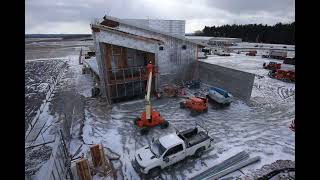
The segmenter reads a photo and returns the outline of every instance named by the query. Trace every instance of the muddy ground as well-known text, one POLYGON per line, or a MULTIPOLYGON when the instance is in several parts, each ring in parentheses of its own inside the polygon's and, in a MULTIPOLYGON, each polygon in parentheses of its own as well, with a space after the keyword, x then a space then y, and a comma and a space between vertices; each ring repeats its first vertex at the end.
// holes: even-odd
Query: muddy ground
MULTIPOLYGON (((189 158, 184 161, 162 171, 161 175, 157 179, 187 179, 205 170, 231 156, 243 150, 247 150, 253 156, 261 155, 261 162, 254 164, 242 169, 242 173, 237 171, 229 176, 238 177, 260 168, 264 165, 280 159, 287 160, 294 160, 295 148, 294 134, 288 127, 290 122, 294 117, 295 111, 294 84, 285 83, 269 78, 262 73, 261 77, 256 77, 252 94, 252 100, 248 103, 238 100, 223 110, 211 105, 208 113, 191 118, 189 110, 179 108, 179 98, 164 98, 152 101, 153 107, 163 115, 170 123, 169 128, 164 130, 157 128, 152 129, 147 136, 141 136, 138 129, 133 124, 133 119, 138 116, 144 109, 144 103, 142 99, 119 103, 110 106, 101 98, 90 98, 90 90, 94 83, 90 74, 81 74, 82 65, 78 65, 78 59, 76 55, 80 52, 76 50, 67 56, 68 67, 56 88, 53 96, 49 103, 45 116, 50 117, 52 124, 57 125, 60 114, 67 114, 67 118, 72 120, 72 139, 70 145, 70 154, 74 154, 81 145, 81 151, 77 153, 75 157, 87 152, 91 144, 102 143, 106 149, 106 154, 113 159, 112 163, 115 169, 117 179, 140 179, 141 175, 134 171, 131 164, 135 150, 151 142, 152 136, 156 138, 173 132, 177 129, 182 130, 193 127, 197 121, 209 130, 209 134, 214 138, 214 148, 209 150, 200 159, 189 158)), ((41 172, 41 168, 45 168, 46 164, 42 163, 36 175, 41 172)), ((27 151, 31 156, 36 149, 27 151)), ((35 159, 30 158, 25 161, 36 162, 35 159)), ((42 156, 43 161, 46 162, 46 156, 42 156)), ((52 126, 52 132, 57 126, 52 126)), ((53 134, 48 133, 46 138, 53 134)))

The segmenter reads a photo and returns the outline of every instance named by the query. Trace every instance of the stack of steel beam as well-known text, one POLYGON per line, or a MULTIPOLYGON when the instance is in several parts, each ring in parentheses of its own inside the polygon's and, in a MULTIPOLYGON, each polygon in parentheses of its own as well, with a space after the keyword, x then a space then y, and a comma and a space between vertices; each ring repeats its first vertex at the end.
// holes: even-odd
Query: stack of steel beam
POLYGON ((219 164, 214 166, 203 172, 198 175, 195 176, 190 179, 192 180, 198 180, 203 179, 210 176, 222 171, 243 161, 249 158, 249 154, 247 152, 243 151, 231 157, 219 164))

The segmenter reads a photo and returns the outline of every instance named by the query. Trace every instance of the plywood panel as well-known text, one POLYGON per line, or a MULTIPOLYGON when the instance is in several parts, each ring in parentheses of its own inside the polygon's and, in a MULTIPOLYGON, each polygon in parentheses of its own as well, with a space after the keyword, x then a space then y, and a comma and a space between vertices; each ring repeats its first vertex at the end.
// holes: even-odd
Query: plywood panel
POLYGON ((76 165, 77 173, 80 178, 80 180, 92 180, 92 178, 90 172, 89 164, 87 159, 82 159, 80 160, 76 163, 76 165))
POLYGON ((105 56, 105 62, 107 63, 105 63, 107 67, 108 71, 109 70, 112 68, 111 65, 111 53, 112 55, 111 45, 110 44, 106 44, 106 45, 105 49, 106 47, 105 53, 106 51, 105 56))
POLYGON ((119 57, 118 68, 127 68, 127 60, 128 62, 127 57, 127 48, 122 47, 120 53, 119 57))

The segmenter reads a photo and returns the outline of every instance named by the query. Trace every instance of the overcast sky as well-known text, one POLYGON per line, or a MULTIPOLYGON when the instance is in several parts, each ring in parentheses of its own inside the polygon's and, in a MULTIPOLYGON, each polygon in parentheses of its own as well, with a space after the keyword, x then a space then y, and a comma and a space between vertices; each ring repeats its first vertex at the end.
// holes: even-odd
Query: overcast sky
POLYGON ((205 25, 208 26, 228 24, 240 24, 259 23, 272 25, 278 22, 287 23, 293 22, 295 18, 295 4, 294 0, 27 0, 25 7, 26 11, 25 18, 25 34, 36 33, 91 33, 90 26, 91 20, 96 17, 102 17, 106 14, 112 16, 120 18, 134 18, 143 19, 147 18, 154 19, 179 19, 186 20, 186 33, 188 33, 203 29, 205 25))

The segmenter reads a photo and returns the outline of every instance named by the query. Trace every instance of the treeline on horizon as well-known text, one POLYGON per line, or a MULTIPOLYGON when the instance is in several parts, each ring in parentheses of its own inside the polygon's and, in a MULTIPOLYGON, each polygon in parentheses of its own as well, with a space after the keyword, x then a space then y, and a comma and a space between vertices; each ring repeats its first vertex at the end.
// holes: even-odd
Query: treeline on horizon
POLYGON ((229 37, 232 38, 241 38, 243 41, 248 42, 267 43, 278 44, 282 44, 295 45, 295 22, 287 24, 278 23, 272 26, 257 24, 237 25, 235 24, 231 25, 213 26, 211 27, 207 26, 201 31, 195 32, 195 35, 200 36, 229 37))

